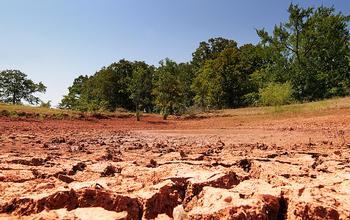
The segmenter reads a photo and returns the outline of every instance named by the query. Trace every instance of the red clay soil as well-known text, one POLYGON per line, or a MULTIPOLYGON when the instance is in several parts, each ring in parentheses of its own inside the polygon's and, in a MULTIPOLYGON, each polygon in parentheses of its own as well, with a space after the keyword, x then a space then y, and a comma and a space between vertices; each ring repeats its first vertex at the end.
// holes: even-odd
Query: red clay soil
POLYGON ((186 120, 173 118, 164 122, 159 116, 147 115, 139 123, 133 118, 121 118, 81 120, 42 120, 0 117, 0 218, 7 219, 350 219, 350 110, 331 110, 318 115, 286 117, 272 116, 218 117, 186 120))

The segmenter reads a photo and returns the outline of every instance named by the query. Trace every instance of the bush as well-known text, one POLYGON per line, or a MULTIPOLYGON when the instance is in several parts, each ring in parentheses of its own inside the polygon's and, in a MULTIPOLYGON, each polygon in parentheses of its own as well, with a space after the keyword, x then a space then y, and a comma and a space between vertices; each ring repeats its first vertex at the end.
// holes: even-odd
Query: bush
POLYGON ((126 113, 129 111, 127 109, 120 107, 116 107, 115 110, 116 113, 126 113))
POLYGON ((42 101, 40 105, 40 107, 45 108, 51 108, 51 101, 45 102, 42 101))
POLYGON ((0 112, 0 116, 4 116, 9 117, 11 114, 11 112, 5 109, 6 110, 1 110, 0 112))
POLYGON ((289 82, 281 84, 282 83, 272 83, 268 84, 268 86, 264 88, 259 90, 260 102, 262 105, 271 106, 278 106, 286 104, 288 104, 293 100, 292 97, 293 91, 292 86, 289 82))
POLYGON ((251 92, 253 93, 249 93, 243 96, 243 104, 247 106, 257 106, 259 102, 259 93, 255 92, 251 92))
POLYGON ((204 112, 202 108, 198 106, 191 106, 190 108, 189 106, 183 114, 184 118, 187 119, 197 118, 197 115, 204 112))

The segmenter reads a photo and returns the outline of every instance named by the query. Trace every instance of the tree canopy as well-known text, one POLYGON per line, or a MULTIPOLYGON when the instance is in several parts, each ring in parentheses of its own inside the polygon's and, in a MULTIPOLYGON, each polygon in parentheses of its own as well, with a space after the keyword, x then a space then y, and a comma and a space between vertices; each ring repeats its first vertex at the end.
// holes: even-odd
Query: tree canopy
POLYGON ((134 102, 137 118, 137 120, 140 120, 140 110, 144 109, 145 110, 151 111, 152 109, 152 102, 153 98, 152 91, 152 79, 154 72, 154 68, 151 66, 149 66, 143 62, 138 62, 135 67, 130 78, 130 81, 128 85, 128 90, 130 93, 130 99, 134 102))
POLYGON ((34 94, 40 92, 45 92, 46 88, 42 82, 35 83, 31 80, 27 78, 27 75, 18 70, 5 70, 0 72, 0 100, 6 103, 19 104, 23 102, 21 101, 26 101, 31 104, 38 104, 41 100, 34 94))
POLYGON ((297 5, 291 4, 288 10, 289 14, 288 21, 275 26, 273 33, 270 36, 264 29, 256 31, 261 39, 261 44, 265 46, 270 51, 272 59, 267 68, 260 73, 276 75, 268 78, 273 78, 278 81, 288 81, 292 82, 295 97, 299 100, 312 100, 326 98, 336 96, 345 95, 350 82, 349 55, 349 43, 350 37, 347 24, 350 17, 335 12, 335 8, 320 7, 316 9, 312 8, 301 8, 297 5))
POLYGON ((201 42, 192 54, 192 60, 185 63, 179 63, 167 58, 161 61, 158 67, 150 66, 144 62, 121 60, 101 69, 91 76, 79 76, 69 88, 69 92, 62 100, 60 107, 85 111, 107 110, 113 111, 117 108, 124 108, 128 110, 155 112, 162 113, 165 119, 169 114, 182 114, 188 107, 197 106, 203 109, 240 107, 251 105, 278 105, 288 103, 292 101, 308 101, 322 99, 331 97, 348 95, 350 86, 350 50, 349 46, 350 38, 348 25, 350 17, 335 11, 334 7, 303 8, 296 4, 290 4, 288 10, 289 16, 287 20, 275 26, 271 34, 263 29, 257 30, 257 34, 260 38, 260 43, 254 44, 238 45, 235 40, 218 37, 201 42))
POLYGON ((169 114, 179 113, 184 103, 184 84, 180 75, 179 67, 177 63, 169 59, 164 59, 166 60, 160 62, 160 66, 155 73, 154 80, 154 85, 153 94, 156 96, 154 101, 156 106, 165 119, 166 119, 169 114))

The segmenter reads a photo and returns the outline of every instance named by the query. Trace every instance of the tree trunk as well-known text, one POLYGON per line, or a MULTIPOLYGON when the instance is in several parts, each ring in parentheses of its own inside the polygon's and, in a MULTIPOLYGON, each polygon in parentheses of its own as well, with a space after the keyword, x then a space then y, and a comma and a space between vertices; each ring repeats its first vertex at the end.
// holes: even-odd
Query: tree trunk
POLYGON ((136 108, 136 115, 137 121, 140 121, 140 113, 139 106, 137 103, 136 108))
POLYGON ((13 105, 16 104, 16 95, 14 91, 12 99, 12 103, 13 105))

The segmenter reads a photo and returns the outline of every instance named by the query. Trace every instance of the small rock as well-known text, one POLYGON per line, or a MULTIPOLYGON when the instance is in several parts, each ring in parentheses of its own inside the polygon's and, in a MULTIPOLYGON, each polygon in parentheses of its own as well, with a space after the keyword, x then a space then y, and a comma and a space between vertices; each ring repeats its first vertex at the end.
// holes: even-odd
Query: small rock
POLYGON ((72 172, 73 170, 74 174, 78 171, 84 171, 86 167, 86 164, 82 162, 80 162, 78 163, 72 167, 72 172))
POLYGON ((232 200, 232 196, 228 196, 224 198, 224 201, 228 203, 230 203, 232 200))
POLYGON ((187 154, 182 150, 181 149, 180 154, 181 158, 186 158, 187 156, 187 154))
POLYGON ((79 146, 72 145, 74 146, 69 146, 69 152, 74 152, 79 151, 79 146))
POLYGON ((32 173, 35 178, 42 179, 48 178, 48 175, 40 172, 38 170, 34 169, 33 168, 32 173))
POLYGON ((247 159, 244 159, 240 160, 238 165, 246 172, 249 172, 251 168, 252 164, 253 163, 249 160, 247 159))
POLYGON ((257 143, 257 149, 263 150, 267 150, 268 148, 268 146, 266 144, 262 143, 257 143))
POLYGON ((76 181, 72 178, 68 176, 61 174, 60 173, 57 177, 58 179, 64 182, 69 183, 76 181))
POLYGON ((176 220, 182 220, 186 218, 187 217, 187 213, 185 211, 183 207, 183 205, 180 205, 176 206, 173 210, 173 219, 176 220))
POLYGON ((201 192, 204 187, 209 186, 220 188, 228 189, 239 184, 243 178, 244 177, 239 177, 236 173, 232 172, 224 173, 218 173, 202 172, 204 173, 198 172, 196 177, 188 179, 187 184, 187 188, 185 196, 184 205, 185 205, 201 192))
POLYGON ((141 200, 143 205, 143 219, 154 219, 160 214, 165 214, 169 216, 172 216, 174 212, 174 208, 181 204, 184 195, 179 191, 180 185, 175 183, 169 179, 158 184, 153 186, 150 192, 139 192, 138 196, 141 200))
POLYGON ((156 168, 158 165, 157 161, 156 161, 153 159, 151 159, 149 164, 146 165, 146 167, 152 168, 156 168))
POLYGON ((96 183, 94 187, 96 189, 103 189, 104 188, 101 184, 97 183, 96 183))
POLYGON ((271 158, 272 159, 278 156, 278 154, 270 154, 266 156, 268 157, 266 158, 271 158))
POLYGON ((333 152, 335 153, 333 154, 340 156, 341 156, 341 151, 337 150, 333 152))
POLYGON ((44 164, 45 162, 45 160, 41 158, 32 158, 31 163, 32 166, 40 166, 44 164))
POLYGON ((101 174, 101 177, 114 176, 116 172, 117 173, 121 173, 122 169, 123 168, 116 167, 112 165, 108 165, 101 174))

